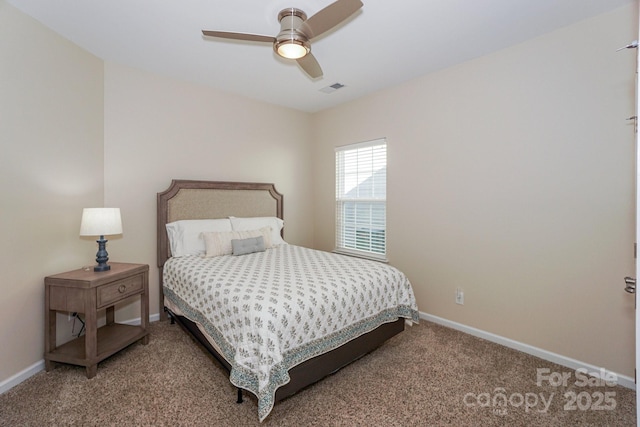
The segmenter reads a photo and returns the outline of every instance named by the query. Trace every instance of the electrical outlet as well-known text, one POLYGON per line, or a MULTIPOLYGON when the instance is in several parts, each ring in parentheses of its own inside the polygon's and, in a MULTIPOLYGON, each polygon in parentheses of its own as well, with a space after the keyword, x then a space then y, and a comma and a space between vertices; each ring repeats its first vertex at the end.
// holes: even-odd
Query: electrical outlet
POLYGON ((461 288, 457 288, 456 291, 456 296, 455 300, 456 304, 464 305, 464 293, 462 289, 461 288))

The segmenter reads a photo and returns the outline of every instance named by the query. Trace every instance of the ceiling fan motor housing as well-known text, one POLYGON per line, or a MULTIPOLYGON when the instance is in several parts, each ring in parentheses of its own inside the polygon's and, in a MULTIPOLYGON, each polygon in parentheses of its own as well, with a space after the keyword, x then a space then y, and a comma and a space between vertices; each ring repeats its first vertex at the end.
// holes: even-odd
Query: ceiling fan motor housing
POLYGON ((281 56, 291 59, 297 59, 303 57, 311 50, 307 35, 299 30, 302 23, 307 19, 307 15, 301 10, 294 8, 288 8, 279 12, 278 17, 281 26, 281 30, 276 37, 276 40, 273 46, 276 53, 281 56), (294 49, 295 53, 287 52, 294 49), (304 50, 300 49, 301 46, 304 50))

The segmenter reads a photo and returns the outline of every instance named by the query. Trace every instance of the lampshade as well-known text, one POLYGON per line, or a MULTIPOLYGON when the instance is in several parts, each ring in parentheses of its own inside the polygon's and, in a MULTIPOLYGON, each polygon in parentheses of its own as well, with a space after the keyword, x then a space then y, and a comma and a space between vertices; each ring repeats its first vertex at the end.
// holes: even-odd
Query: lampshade
POLYGON ((80 230, 80 236, 99 236, 123 234, 122 225, 120 212, 120 208, 84 208, 83 211, 80 230))

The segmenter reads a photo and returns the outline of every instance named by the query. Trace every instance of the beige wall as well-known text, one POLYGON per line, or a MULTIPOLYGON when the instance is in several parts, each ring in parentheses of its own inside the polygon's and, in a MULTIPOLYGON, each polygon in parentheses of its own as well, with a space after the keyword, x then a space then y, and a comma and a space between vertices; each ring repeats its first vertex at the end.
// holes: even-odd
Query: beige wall
MULTIPOLYGON (((105 69, 105 204, 121 208, 124 232, 121 239, 109 241, 109 253, 112 260, 148 263, 150 267, 151 313, 158 313, 158 272, 156 258, 156 193, 166 190, 172 179, 191 179, 257 182, 273 182, 284 197, 285 239, 291 243, 310 246, 313 238, 310 222, 312 211, 309 132, 311 118, 308 114, 249 100, 192 84, 184 83, 107 62, 105 69)), ((115 316, 125 318, 136 317, 133 305, 115 316)))
POLYGON ((313 116, 314 156, 315 246, 327 250, 333 249, 334 146, 383 137, 388 139, 388 259, 408 274, 415 290, 421 311, 634 377, 634 298, 623 291, 623 276, 634 275, 634 132, 626 118, 634 114, 635 51, 615 53, 615 49, 637 38, 637 13, 635 5, 609 13, 488 56, 408 82, 400 86, 313 116), (456 286, 465 290, 465 305, 454 303, 456 286))
POLYGON ((101 206, 103 198, 103 62, 60 37, 6 3, 0 0, 0 138, 2 150, 0 157, 1 207, 0 284, 0 339, 3 349, 0 353, 0 382, 43 359, 44 339, 44 295, 43 278, 48 275, 76 268, 91 262, 97 250, 95 242, 83 240, 78 236, 82 207, 101 206))

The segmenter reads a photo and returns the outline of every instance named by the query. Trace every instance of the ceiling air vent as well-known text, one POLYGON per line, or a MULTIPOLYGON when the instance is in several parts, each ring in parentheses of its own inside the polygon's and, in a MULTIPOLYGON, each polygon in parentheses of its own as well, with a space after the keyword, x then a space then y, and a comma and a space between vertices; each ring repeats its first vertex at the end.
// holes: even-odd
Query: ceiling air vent
POLYGON ((346 86, 340 83, 335 83, 331 85, 320 89, 321 92, 328 93, 326 94, 332 93, 346 86))

